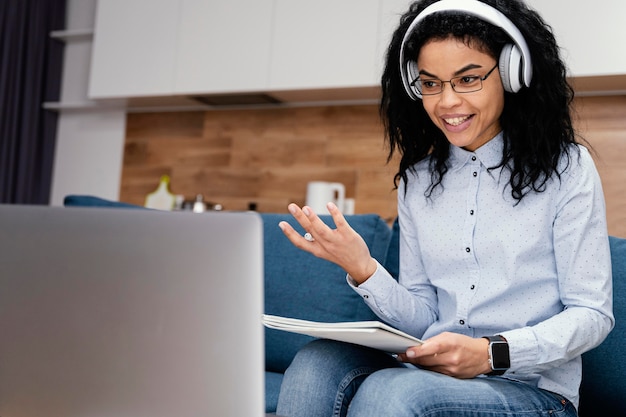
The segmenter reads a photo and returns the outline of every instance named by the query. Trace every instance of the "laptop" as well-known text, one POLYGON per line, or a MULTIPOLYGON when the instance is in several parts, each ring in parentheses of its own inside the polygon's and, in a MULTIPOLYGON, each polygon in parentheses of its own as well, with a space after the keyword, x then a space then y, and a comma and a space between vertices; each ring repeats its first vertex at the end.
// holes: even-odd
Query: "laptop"
POLYGON ((203 214, 125 209, 0 205, 0 417, 264 417, 263 280, 263 246, 261 218, 255 213, 208 212, 203 214))

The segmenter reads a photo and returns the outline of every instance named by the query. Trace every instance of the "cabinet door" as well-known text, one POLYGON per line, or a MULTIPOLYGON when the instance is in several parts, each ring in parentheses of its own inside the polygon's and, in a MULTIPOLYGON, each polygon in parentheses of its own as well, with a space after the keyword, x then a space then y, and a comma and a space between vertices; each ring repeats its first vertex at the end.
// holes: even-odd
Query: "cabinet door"
POLYGON ((626 74, 626 54, 623 53, 621 44, 626 36, 625 16, 626 12, 626 3, 622 0, 604 0, 593 5, 581 2, 574 2, 570 0, 528 0, 527 3, 538 11, 548 24, 552 26, 556 37, 572 76, 592 76, 626 74))
POLYGON ((369 86, 377 84, 377 58, 379 0, 276 0, 272 44, 272 56, 270 70, 270 90, 290 89, 335 88, 369 86))
POLYGON ((94 42, 92 55, 89 92, 90 98, 104 98, 171 94, 173 86, 180 0, 106 0, 98 2, 94 35, 94 42))
POLYGON ((274 0, 182 0, 181 23, 179 34, 175 89, 179 93, 262 91, 267 88, 269 71, 271 26, 274 0))

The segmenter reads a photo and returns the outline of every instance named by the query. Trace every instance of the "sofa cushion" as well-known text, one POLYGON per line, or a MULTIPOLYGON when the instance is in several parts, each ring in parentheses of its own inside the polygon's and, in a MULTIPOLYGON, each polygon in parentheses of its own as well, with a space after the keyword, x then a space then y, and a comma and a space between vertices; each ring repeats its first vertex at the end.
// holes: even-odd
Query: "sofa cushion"
MULTIPOLYGON (((287 221, 301 233, 305 232, 290 215, 276 214, 263 214, 265 250, 265 313, 296 318, 330 322, 372 320, 375 316, 358 295, 346 284, 346 272, 336 265, 294 247, 278 227, 279 221, 287 221)), ((266 370, 277 372, 284 372, 298 350, 313 338, 306 336, 266 328, 265 338, 266 360, 266 370)), ((388 225, 377 215, 354 215, 346 217, 351 226, 362 235, 370 250, 373 257, 384 264, 391 232, 388 225)), ((333 225, 332 218, 328 215, 320 217, 326 224, 333 225)))
POLYGON ((397 280, 399 275, 399 254, 400 234, 400 230, 398 218, 396 218, 392 225, 391 232, 391 237, 387 252, 385 263, 384 265, 386 270, 397 280))
POLYGON ((626 350, 624 346, 624 336, 626 329, 626 239, 610 237, 611 254, 613 275, 613 288, 614 314, 616 322, 615 327, 603 343, 596 348, 583 354, 583 377, 582 381, 579 414, 581 416, 626 415, 626 362, 626 350))

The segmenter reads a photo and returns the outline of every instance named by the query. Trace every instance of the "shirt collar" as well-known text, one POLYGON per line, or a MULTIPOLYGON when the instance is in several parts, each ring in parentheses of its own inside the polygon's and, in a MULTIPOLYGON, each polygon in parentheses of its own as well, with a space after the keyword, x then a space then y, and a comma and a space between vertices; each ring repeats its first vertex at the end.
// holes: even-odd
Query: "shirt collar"
POLYGON ((503 132, 500 132, 492 139, 473 152, 464 149, 450 144, 450 167, 453 171, 459 169, 471 160, 472 156, 476 156, 477 160, 487 167, 494 167, 501 163, 503 154, 504 145, 503 132))

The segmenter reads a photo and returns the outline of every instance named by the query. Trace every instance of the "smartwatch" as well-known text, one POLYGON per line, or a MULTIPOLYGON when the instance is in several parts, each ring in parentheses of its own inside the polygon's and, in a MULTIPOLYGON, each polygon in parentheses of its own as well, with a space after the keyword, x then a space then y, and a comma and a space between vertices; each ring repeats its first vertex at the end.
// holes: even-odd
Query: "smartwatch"
POLYGON ((504 337, 500 335, 493 336, 484 336, 485 339, 489 340, 489 346, 488 350, 489 354, 489 361, 492 371, 486 375, 503 375, 510 367, 510 360, 508 343, 504 337))

